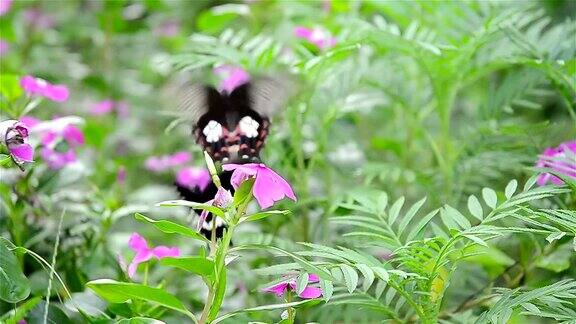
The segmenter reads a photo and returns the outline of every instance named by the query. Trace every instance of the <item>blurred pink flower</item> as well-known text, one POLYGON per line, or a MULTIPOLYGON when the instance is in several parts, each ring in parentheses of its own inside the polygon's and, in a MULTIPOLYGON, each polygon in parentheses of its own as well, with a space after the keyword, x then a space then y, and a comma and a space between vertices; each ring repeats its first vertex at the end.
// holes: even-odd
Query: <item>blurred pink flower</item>
POLYGON ((122 185, 125 183, 126 179, 126 169, 124 165, 122 165, 118 168, 117 175, 117 182, 122 185))
POLYGON ((41 10, 37 8, 32 8, 24 10, 23 15, 24 20, 26 24, 38 30, 48 29, 54 27, 55 23, 54 19, 45 13, 41 10))
POLYGON ((229 65, 222 65, 214 68, 214 73, 221 77, 222 80, 218 87, 221 92, 231 93, 235 88, 248 82, 250 78, 249 74, 242 68, 229 65))
POLYGON ((296 37, 308 40, 308 41, 316 46, 320 49, 324 49, 332 47, 336 44, 336 39, 332 37, 324 30, 316 27, 312 29, 300 26, 299 26, 294 29, 294 33, 296 37))
POLYGON ((42 79, 28 75, 21 78, 20 82, 21 86, 25 91, 29 95, 39 95, 47 98, 56 102, 63 102, 67 100, 69 96, 68 88, 64 85, 53 85, 42 79))
POLYGON ((43 134, 41 138, 41 142, 43 146, 40 153, 43 159, 51 169, 60 169, 67 165, 76 161, 76 148, 84 144, 84 134, 74 125, 70 124, 61 129, 50 130, 43 134))
MULTIPOLYGON (((555 148, 546 148, 540 157, 536 164, 536 167, 550 168, 569 177, 576 178, 576 140, 562 143, 555 148)), ((542 186, 550 182, 556 185, 561 185, 564 183, 560 178, 549 173, 543 173, 538 176, 537 183, 542 186)))
POLYGON ((158 26, 154 29, 154 35, 158 37, 165 37, 169 38, 177 36, 180 32, 181 27, 179 22, 175 20, 170 20, 164 22, 158 26))
POLYGON ((10 49, 10 44, 6 41, 2 39, 0 39, 0 57, 5 56, 8 52, 10 49))
MULTIPOLYGON (((278 297, 282 297, 286 291, 296 291, 296 278, 291 278, 286 280, 266 288, 261 291, 268 292, 276 294, 278 297)), ((304 299, 311 299, 321 297, 322 293, 321 289, 317 287, 307 286, 298 296, 304 299)), ((319 281, 319 277, 314 274, 309 274, 308 283, 315 283, 319 281)))
POLYGON ((251 163, 247 164, 226 164, 222 166, 223 170, 228 171, 233 171, 231 178, 231 183, 236 190, 242 182, 249 178, 255 178, 253 189, 253 194, 261 208, 265 209, 272 206, 275 202, 287 197, 295 201, 296 201, 296 197, 289 183, 274 171, 261 163, 251 163))
POLYGON ((201 191, 204 191, 211 181, 211 177, 207 169, 203 168, 192 167, 188 167, 182 169, 177 172, 176 177, 176 182, 181 186, 186 187, 190 189, 197 188, 201 191))
POLYGON ((160 172, 171 169, 176 167, 181 166, 187 163, 191 160, 191 154, 185 151, 181 151, 175 153, 171 155, 158 156, 154 156, 149 158, 145 161, 145 168, 151 171, 156 172, 160 172))
POLYGON ((180 251, 178 247, 158 246, 154 248, 149 248, 147 243, 145 239, 137 233, 133 233, 130 238, 128 244, 131 249, 137 253, 134 258, 128 267, 128 276, 132 279, 139 264, 147 261, 154 257, 159 260, 166 257, 177 257, 180 255, 180 251))
POLYGON ((23 123, 16 120, 7 120, 0 123, 0 142, 5 144, 14 160, 15 161, 20 164, 24 162, 33 162, 34 149, 28 142, 29 131, 27 126, 23 123))
POLYGON ((115 101, 108 99, 96 103, 92 106, 90 110, 90 114, 94 116, 100 116, 108 114, 115 110, 117 112, 118 116, 123 118, 127 117, 128 111, 128 107, 126 103, 122 101, 115 101))
POLYGON ((40 120, 34 117, 30 116, 22 116, 20 119, 20 121, 28 127, 31 128, 37 125, 41 122, 40 120))
POLYGON ((9 10, 12 4, 13 0, 0 0, 0 16, 1 16, 7 13, 9 10))

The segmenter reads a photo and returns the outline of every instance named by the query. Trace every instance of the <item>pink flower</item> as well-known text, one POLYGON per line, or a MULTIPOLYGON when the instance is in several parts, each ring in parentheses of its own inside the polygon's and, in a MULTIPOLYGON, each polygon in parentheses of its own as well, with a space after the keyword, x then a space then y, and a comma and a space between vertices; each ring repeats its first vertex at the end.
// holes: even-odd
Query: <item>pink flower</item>
POLYGON ((84 144, 84 138, 83 133, 74 125, 70 124, 59 130, 50 130, 42 135, 41 142, 43 146, 40 153, 43 159, 51 169, 60 169, 67 165, 76 161, 76 148, 84 144))
POLYGON ((200 191, 204 191, 211 181, 211 177, 207 169, 203 168, 192 167, 188 167, 182 169, 177 172, 176 177, 176 182, 181 186, 186 187, 190 189, 198 188, 200 191))
POLYGON ((0 0, 0 16, 1 16, 7 13, 9 10, 12 4, 13 0, 0 0))
POLYGON ((151 171, 160 172, 180 166, 181 166, 187 163, 191 160, 191 156, 189 152, 181 151, 175 153, 171 155, 167 155, 148 158, 145 162, 145 168, 151 171))
POLYGON ((31 128, 37 125, 41 122, 40 120, 34 117, 30 116, 22 116, 20 119, 21 122, 29 128, 31 128))
POLYGON ((275 202, 287 197, 295 201, 296 201, 296 197, 289 183, 274 171, 263 164, 251 163, 247 164, 226 164, 222 166, 223 170, 230 171, 234 170, 231 177, 231 183, 236 190, 243 181, 249 178, 255 178, 253 189, 253 194, 261 208, 265 209, 272 206, 275 202))
POLYGON ((180 251, 178 247, 158 246, 154 248, 149 248, 147 243, 145 239, 137 233, 133 233, 130 238, 128 244, 131 249, 137 253, 134 258, 128 267, 128 276, 132 279, 136 271, 138 265, 147 261, 154 257, 159 260, 166 257, 177 257, 180 255, 180 251))
POLYGON ((332 47, 336 44, 336 39, 330 36, 327 32, 322 29, 318 28, 314 28, 312 29, 300 26, 299 26, 294 29, 294 33, 296 37, 308 40, 308 41, 316 46, 320 49, 324 49, 332 47))
POLYGON ((92 106, 90 110, 90 114, 94 116, 100 116, 108 114, 115 110, 119 117, 127 117, 128 111, 128 107, 126 103, 122 101, 115 101, 108 99, 96 103, 92 106))
MULTIPOLYGON (((282 297, 286 291, 296 291, 296 278, 292 277, 292 278, 286 280, 279 283, 266 288, 261 291, 268 292, 276 294, 278 297, 282 297)), ((308 286, 297 296, 304 299, 311 299, 320 297, 322 294, 321 288, 308 286)), ((319 281, 319 277, 314 274, 309 274, 308 283, 315 283, 319 281)))
POLYGON ((122 186, 125 182, 126 180, 126 169, 123 165, 119 167, 117 173, 117 182, 121 184, 122 186))
POLYGON ((10 44, 6 41, 2 39, 0 39, 0 57, 5 56, 8 52, 10 48, 10 44))
MULTIPOLYGON (((570 177, 576 178, 576 141, 569 141, 561 144, 555 148, 546 148, 536 164, 536 167, 549 168, 570 177)), ((562 185, 564 182, 559 178, 549 173, 543 173, 538 176, 537 183, 542 186, 550 182, 556 185, 562 185)))
POLYGON ((180 23, 177 21, 173 20, 169 20, 169 21, 164 22, 158 26, 154 29, 154 34, 158 37, 165 37, 169 38, 177 36, 180 32, 180 23))
POLYGON ((34 149, 28 142, 29 131, 26 125, 16 120, 7 120, 0 123, 0 143, 4 143, 8 149, 12 157, 16 163, 20 164, 24 162, 33 162, 34 149))
POLYGON ((46 14, 38 8, 32 8, 30 9, 26 9, 23 14, 24 20, 27 24, 35 29, 40 30, 52 28, 56 24, 53 18, 46 14))
POLYGON ((21 86, 25 91, 29 95, 39 95, 47 98, 53 101, 58 102, 63 102, 67 100, 69 96, 68 88, 64 85, 54 85, 49 83, 41 78, 37 78, 27 75, 22 78, 20 82, 21 86))
POLYGON ((231 93, 235 88, 248 82, 250 78, 249 74, 242 68, 229 65, 222 65, 214 68, 214 73, 221 77, 223 79, 219 85, 219 91, 229 93, 231 93))

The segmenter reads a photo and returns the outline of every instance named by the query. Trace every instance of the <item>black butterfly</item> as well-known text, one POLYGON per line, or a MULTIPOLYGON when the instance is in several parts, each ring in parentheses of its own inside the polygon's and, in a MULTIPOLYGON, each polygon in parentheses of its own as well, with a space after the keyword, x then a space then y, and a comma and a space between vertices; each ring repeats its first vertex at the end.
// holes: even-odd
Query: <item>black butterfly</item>
MULTIPOLYGON (((260 163, 260 152, 264 145, 269 131, 271 115, 280 108, 288 97, 290 87, 287 82, 272 78, 260 78, 239 86, 229 93, 219 91, 213 87, 188 83, 181 87, 179 93, 181 99, 178 106, 181 115, 192 122, 194 135, 197 143, 210 155, 213 160, 223 164, 230 163, 260 163)), ((198 202, 206 202, 212 199, 216 193, 217 189, 215 185, 211 184, 203 190, 197 188, 189 188, 176 184, 179 193, 186 200, 198 202)), ((234 189, 230 183, 231 172, 224 172, 219 175, 223 187, 234 194, 234 189)), ((210 238, 213 222, 213 216, 209 214, 201 231, 206 237, 210 238)), ((216 236, 221 238, 225 225, 220 219, 216 219, 216 236)))

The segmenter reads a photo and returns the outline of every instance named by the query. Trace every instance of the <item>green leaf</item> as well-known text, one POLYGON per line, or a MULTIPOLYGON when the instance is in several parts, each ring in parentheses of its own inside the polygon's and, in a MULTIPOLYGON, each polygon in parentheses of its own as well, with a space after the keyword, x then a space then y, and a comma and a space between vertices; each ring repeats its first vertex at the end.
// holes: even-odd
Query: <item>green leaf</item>
POLYGON ((291 212, 288 210, 281 210, 283 211, 275 210, 271 210, 273 211, 269 211, 261 212, 250 215, 240 218, 239 224, 240 223, 248 221, 253 221, 265 218, 270 216, 277 215, 289 215, 291 212))
POLYGON ((0 94, 4 97, 9 101, 12 101, 18 98, 23 94, 22 89, 20 85, 20 80, 19 76, 11 74, 2 73, 2 75, 0 78, 0 94))
POLYGON ((382 280, 386 282, 390 281, 389 280, 389 275, 386 269, 378 267, 371 267, 372 271, 382 280))
POLYGON ((471 240, 476 243, 486 247, 488 247, 488 245, 485 241, 478 237, 474 235, 470 234, 461 234, 465 237, 471 240))
POLYGON ((517 180, 513 179, 507 185, 505 189, 505 195, 507 199, 510 199, 516 191, 518 184, 517 180))
POLYGON ((567 234, 564 232, 554 232, 556 233, 552 233, 546 237, 546 240, 550 243, 555 242, 553 241, 558 240, 560 239, 567 234))
POLYGON ((6 313, 0 317, 0 323, 11 324, 15 324, 26 317, 29 312, 42 300, 42 296, 37 296, 27 300, 16 308, 6 313))
POLYGON ((197 23, 198 29, 206 33, 217 33, 221 31, 232 21, 240 15, 246 15, 250 13, 250 10, 248 6, 244 4, 226 4, 224 5, 216 6, 202 12, 197 18, 197 23))
POLYGON ((470 195, 468 199, 468 201, 467 206, 471 214, 476 218, 481 221, 483 220, 483 212, 482 207, 478 199, 474 195, 470 195))
POLYGON ((0 299, 1 299, 9 303, 16 303, 25 299, 30 295, 30 285, 28 280, 23 273, 21 269, 17 258, 8 248, 7 244, 4 239, 0 239, 0 299))
POLYGON ((349 293, 351 293, 355 290, 358 283, 358 275, 356 271, 350 266, 346 264, 341 264, 340 268, 343 274, 345 283, 349 293))
POLYGON ((135 213, 135 219, 148 222, 153 225, 162 232, 170 234, 178 234, 198 240, 208 242, 208 241, 204 236, 189 228, 185 226, 166 220, 155 220, 147 217, 139 213, 135 213))
POLYGON ((489 188, 483 188, 482 190, 482 194, 483 198, 487 205, 493 209, 496 208, 497 202, 497 197, 496 193, 493 189, 489 188))
MULTIPOLYGON (((466 229, 470 228, 471 224, 468 219, 457 210, 449 205, 445 205, 444 208, 446 212, 446 217, 450 220, 454 220, 461 228, 466 229)), ((453 227, 448 227, 451 228, 455 228, 453 227)), ((445 221, 446 224, 446 221, 443 217, 445 221)))
POLYGON ((197 274, 210 280, 214 279, 213 278, 214 272, 214 262, 204 257, 198 256, 194 256, 190 257, 180 257, 176 258, 172 257, 166 257, 161 259, 160 262, 162 265, 174 267, 193 273, 197 274))
POLYGON ((329 301, 333 294, 334 290, 332 281, 320 278, 320 286, 324 300, 327 302, 329 301))
POLYGON ((362 288, 365 292, 369 289, 373 282, 375 278, 374 272, 372 271, 370 267, 364 264, 356 264, 356 268, 361 272, 364 278, 362 288))
POLYGON ((161 289, 134 283, 119 282, 109 279, 98 279, 86 283, 87 287, 93 290, 96 294, 112 303, 123 303, 129 300, 142 300, 174 310, 184 314, 190 317, 194 317, 177 298, 161 289))
POLYGON ((419 236, 421 232, 428 224, 438 213, 440 209, 435 209, 422 218, 418 223, 412 230, 408 235, 407 240, 408 241, 409 241, 413 240, 419 236))
POLYGON ((399 215, 401 209, 404 203, 405 199, 404 197, 401 197, 390 207, 388 219, 389 224, 394 224, 394 223, 399 215))
POLYGON ((309 277, 308 273, 304 272, 298 276, 296 283, 296 291, 298 295, 302 293, 307 286, 309 281, 309 277))
POLYGON ((220 275, 218 287, 216 291, 212 305, 209 312, 208 318, 208 322, 214 320, 217 316, 219 312, 225 296, 226 291, 227 273, 226 267, 223 267, 220 275))
POLYGON ((156 206, 167 207, 181 206, 185 207, 189 207, 195 209, 199 209, 206 210, 224 219, 224 211, 217 207, 210 205, 202 203, 198 203, 184 200, 170 200, 168 201, 164 201, 156 204, 156 206))
POLYGON ((240 206, 242 204, 247 200, 251 199, 252 197, 252 190, 254 182, 254 181, 253 177, 242 182, 234 194, 233 206, 236 207, 240 206))
POLYGON ((401 236, 405 230, 412 221, 414 217, 426 201, 428 197, 424 197, 424 198, 414 204, 403 217, 398 229, 398 235, 401 236))

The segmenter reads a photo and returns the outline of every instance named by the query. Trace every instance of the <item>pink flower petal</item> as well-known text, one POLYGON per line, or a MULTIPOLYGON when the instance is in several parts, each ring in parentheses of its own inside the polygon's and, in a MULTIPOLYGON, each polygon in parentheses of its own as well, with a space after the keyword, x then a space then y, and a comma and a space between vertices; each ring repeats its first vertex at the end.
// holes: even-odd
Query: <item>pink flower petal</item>
POLYGON ((322 296, 322 292, 320 288, 314 287, 307 287, 298 295, 300 298, 307 299, 313 299, 322 296))
MULTIPOLYGON (((202 212, 201 212, 197 226, 197 231, 200 231, 202 228, 209 213, 207 210, 202 210, 202 212)), ((206 202, 206 204, 212 204, 213 202, 213 200, 209 200, 211 201, 206 202)))
POLYGON ((12 4, 12 1, 14 0, 0 0, 0 16, 6 14, 9 10, 12 4))
POLYGON ((152 253, 156 258, 161 259, 165 257, 177 257, 181 254, 179 248, 176 247, 158 246, 151 250, 152 253))
POLYGON ((189 152, 181 151, 182 152, 177 152, 173 154, 169 157, 169 162, 171 166, 177 166, 182 165, 188 163, 191 159, 191 155, 189 152))
POLYGON ((134 275, 139 264, 147 261, 151 259, 153 255, 151 250, 143 250, 139 252, 138 252, 128 267, 128 276, 132 279, 134 275))
POLYGON ((93 105, 91 109, 90 108, 90 113, 95 116, 99 116, 104 115, 109 113, 113 110, 114 106, 114 102, 111 100, 104 100, 93 105))
POLYGON ((21 145, 11 146, 9 150, 13 157, 15 157, 17 161, 32 162, 33 162, 34 150, 34 149, 31 145, 27 144, 19 144, 21 145))
POLYGON ((320 280, 318 275, 314 274, 309 274, 308 282, 311 283, 319 282, 319 280, 320 280))
POLYGON ((258 165, 253 163, 241 165, 237 164, 226 164, 222 166, 223 170, 228 171, 234 171, 231 177, 231 183, 234 189, 237 189, 241 184, 244 181, 251 177, 255 176, 257 173, 258 165))
POLYGON ((136 252, 144 251, 148 251, 148 246, 146 241, 142 236, 135 232, 131 235, 131 236, 128 243, 129 247, 136 252))
POLYGON ((223 65, 214 69, 214 72, 218 75, 224 78, 219 86, 219 90, 224 92, 231 93, 235 88, 248 82, 250 78, 248 73, 242 68, 228 65, 223 65))
POLYGON ((182 169, 177 173, 176 177, 176 181, 179 185, 190 188, 198 187, 202 191, 204 191, 211 181, 211 177, 207 169, 202 168, 190 167, 182 169))
POLYGON ((265 288, 261 291, 266 292, 270 292, 275 294, 279 297, 283 296, 288 287, 288 283, 286 282, 282 282, 266 288, 265 288))
POLYGON ((32 128, 40 123, 40 120, 31 116, 22 116, 20 119, 20 120, 23 124, 29 128, 32 128))
POLYGON ((64 102, 68 100, 69 96, 69 91, 67 87, 63 85, 51 85, 44 91, 44 96, 56 102, 64 102))
POLYGON ((64 129, 63 134, 63 136, 66 141, 73 147, 84 144, 84 137, 83 133, 75 126, 73 125, 69 125, 64 129))

